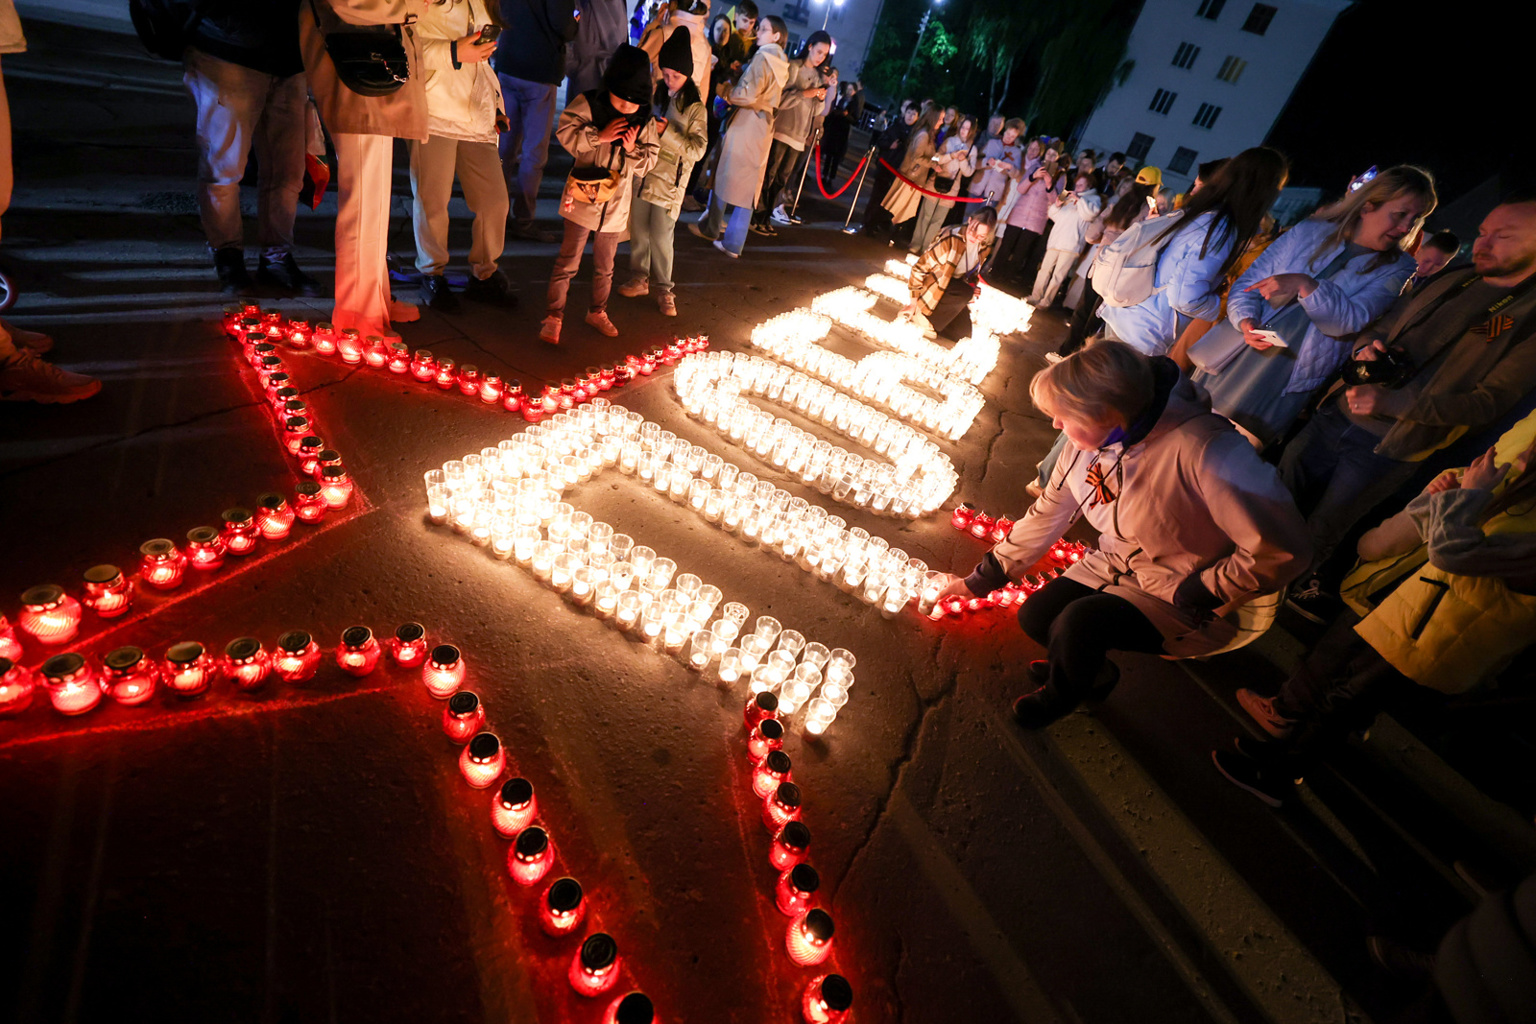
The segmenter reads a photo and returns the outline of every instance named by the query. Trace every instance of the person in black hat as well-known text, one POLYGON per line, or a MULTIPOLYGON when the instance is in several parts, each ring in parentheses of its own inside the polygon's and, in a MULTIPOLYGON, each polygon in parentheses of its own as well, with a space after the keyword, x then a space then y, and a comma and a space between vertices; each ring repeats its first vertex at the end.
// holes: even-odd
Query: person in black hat
POLYGON ((639 185, 630 220, 630 259, 631 279, 619 287, 620 294, 633 298, 648 295, 654 278, 659 309, 666 316, 676 316, 672 277, 674 234, 692 167, 703 156, 708 142, 706 109, 692 76, 693 58, 690 30, 678 26, 659 47, 658 60, 663 80, 653 99, 659 133, 659 154, 654 168, 639 185))
POLYGON ((617 245, 628 224, 631 204, 631 176, 645 176, 656 163, 658 126, 649 109, 653 96, 650 58, 643 50, 626 43, 618 47, 603 75, 601 87, 576 95, 562 112, 556 132, 557 140, 575 160, 558 208, 565 224, 563 242, 550 276, 547 298, 547 315, 541 326, 540 339, 558 345, 570 280, 576 274, 589 234, 594 238, 594 270, 591 302, 585 319, 588 324, 609 338, 619 334, 606 313, 617 245))

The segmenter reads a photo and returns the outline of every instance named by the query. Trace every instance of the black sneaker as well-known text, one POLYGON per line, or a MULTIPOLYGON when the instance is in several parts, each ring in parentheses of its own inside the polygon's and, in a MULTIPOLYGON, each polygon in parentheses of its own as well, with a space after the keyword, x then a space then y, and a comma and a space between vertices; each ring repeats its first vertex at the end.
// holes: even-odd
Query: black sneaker
POLYGON ((450 289, 447 280, 441 275, 425 275, 421 278, 420 289, 422 304, 442 313, 455 314, 462 310, 458 299, 450 289))
POLYGON ((1319 625, 1325 625, 1338 615, 1344 606, 1338 597, 1325 591, 1319 578, 1314 576, 1304 582, 1289 594, 1286 603, 1290 609, 1304 618, 1319 625))
POLYGON ((245 266, 243 249, 235 247, 224 247, 214 251, 214 266, 223 291, 230 295, 244 294, 254 287, 254 283, 245 266))
POLYGON ((319 284, 300 269, 291 253, 284 253, 279 260, 269 260, 264 254, 260 259, 256 278, 258 282, 293 294, 312 297, 322 295, 322 290, 319 284))
POLYGON ((1048 693, 1043 686, 1033 692, 1017 698, 1013 706, 1013 714, 1019 725, 1028 729, 1038 729, 1050 724, 1066 715, 1072 710, 1071 706, 1064 704, 1053 694, 1048 693))
POLYGON ((754 222, 749 225, 749 229, 752 233, 766 237, 773 237, 777 235, 777 231, 768 224, 754 222))
POLYGON ((1294 796, 1295 784, 1293 780, 1275 775, 1272 769, 1267 769, 1254 759, 1227 751, 1213 750, 1211 756, 1216 769, 1231 783, 1253 795, 1272 808, 1280 808, 1294 796))
POLYGON ((1388 937, 1380 936, 1369 936, 1366 940, 1366 948, 1371 959, 1386 972, 1402 979, 1427 982, 1433 977, 1437 959, 1434 954, 1413 949, 1388 937))
POLYGON ((498 269, 485 279, 471 277, 464 291, 465 297, 475 301, 500 306, 506 308, 516 308, 519 300, 516 292, 508 279, 502 271, 498 269))

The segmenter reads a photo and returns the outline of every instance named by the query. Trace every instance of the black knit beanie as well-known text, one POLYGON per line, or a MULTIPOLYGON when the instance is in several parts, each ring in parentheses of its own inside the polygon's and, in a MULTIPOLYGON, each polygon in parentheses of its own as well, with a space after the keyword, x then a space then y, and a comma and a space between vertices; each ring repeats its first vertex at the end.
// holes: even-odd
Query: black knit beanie
POLYGON ((690 78, 693 73, 693 60, 690 31, 686 28, 678 25, 663 43, 658 54, 658 64, 663 69, 670 69, 690 78))
POLYGON ((652 93, 651 65, 649 56, 638 47, 625 43, 617 48, 602 78, 603 88, 624 100, 644 106, 650 102, 652 93))

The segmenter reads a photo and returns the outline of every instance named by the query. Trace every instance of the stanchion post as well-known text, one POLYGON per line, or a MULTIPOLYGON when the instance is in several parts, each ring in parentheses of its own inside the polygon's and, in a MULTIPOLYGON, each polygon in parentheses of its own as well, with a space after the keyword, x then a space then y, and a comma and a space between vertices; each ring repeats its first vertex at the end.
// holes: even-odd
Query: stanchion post
POLYGON ((858 203, 864 181, 868 174, 872 163, 877 159, 877 149, 873 145, 865 160, 863 169, 860 175, 845 223, 843 233, 852 233, 857 230, 851 227, 851 220, 858 203))
POLYGON ((811 144, 806 151, 806 158, 802 167, 802 172, 795 198, 790 211, 791 219, 797 214, 798 204, 803 193, 804 183, 822 134, 822 126, 818 125, 810 140, 811 144))

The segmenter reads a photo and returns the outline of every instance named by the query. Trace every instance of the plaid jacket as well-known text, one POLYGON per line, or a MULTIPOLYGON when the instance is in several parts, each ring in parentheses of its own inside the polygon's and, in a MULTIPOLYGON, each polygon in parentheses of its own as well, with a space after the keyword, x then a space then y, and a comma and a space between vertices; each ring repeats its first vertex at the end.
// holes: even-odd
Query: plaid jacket
MULTIPOLYGON (((963 224, 944 228, 936 239, 921 255, 912 270, 910 280, 911 294, 917 310, 925 316, 933 312, 950 283, 956 269, 965 256, 966 248, 963 224)), ((977 268, 985 264, 995 239, 990 237, 978 247, 977 268)))

